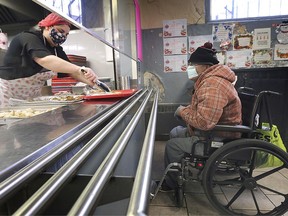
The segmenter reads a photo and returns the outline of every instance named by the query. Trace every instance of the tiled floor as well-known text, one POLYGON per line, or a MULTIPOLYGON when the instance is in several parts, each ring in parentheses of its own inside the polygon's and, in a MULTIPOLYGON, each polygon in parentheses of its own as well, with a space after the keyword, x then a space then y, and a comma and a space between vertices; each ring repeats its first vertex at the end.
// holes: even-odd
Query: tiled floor
MULTIPOLYGON (((187 182, 185 190, 185 197, 184 204, 182 208, 177 207, 174 201, 173 193, 167 193, 159 192, 154 200, 151 201, 149 207, 149 215, 171 215, 176 216, 181 215, 185 216, 200 215, 220 215, 213 207, 209 202, 204 192, 200 182, 187 182)), ((166 142, 162 141, 156 141, 155 146, 153 164, 152 179, 156 180, 160 180, 164 171, 163 158, 164 150, 166 142)), ((273 180, 270 185, 277 182, 276 186, 283 188, 288 192, 288 170, 286 169, 285 171, 281 171, 273 180)), ((249 209, 249 202, 246 202, 240 205, 245 206, 249 209)), ((272 194, 270 194, 269 197, 272 201, 276 197, 272 194)), ((288 211, 287 213, 283 216, 288 216, 288 211)), ((264 202, 263 205, 268 206, 264 202)), ((230 191, 227 191, 228 196, 230 191)))

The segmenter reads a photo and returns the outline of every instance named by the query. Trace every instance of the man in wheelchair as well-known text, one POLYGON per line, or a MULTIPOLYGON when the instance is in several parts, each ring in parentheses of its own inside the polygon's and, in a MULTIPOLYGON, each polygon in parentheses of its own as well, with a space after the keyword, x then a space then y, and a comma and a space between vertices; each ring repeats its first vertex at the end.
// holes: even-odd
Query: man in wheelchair
POLYGON ((187 127, 178 126, 170 132, 170 139, 166 145, 164 159, 166 170, 155 191, 155 194, 150 194, 155 198, 159 190, 166 191, 173 189, 178 207, 183 206, 184 190, 183 192, 184 183, 192 179, 200 180, 205 194, 212 206, 223 215, 282 215, 288 211, 288 187, 283 176, 288 176, 288 153, 279 145, 262 139, 257 136, 261 130, 274 135, 275 127, 272 122, 268 104, 269 95, 279 95, 279 93, 271 91, 262 91, 258 94, 252 89, 246 87, 235 90, 233 83, 236 75, 227 67, 219 64, 211 43, 206 43, 203 47, 199 47, 190 57, 189 62, 191 64, 187 70, 189 78, 195 81, 191 104, 186 107, 181 106, 176 109, 175 116, 185 121, 187 127), (195 167, 197 172, 196 178, 193 178, 195 167), (264 123, 263 119, 268 119, 268 123, 264 123))
MULTIPOLYGON (((234 72, 230 70, 227 66, 221 65, 217 59, 216 53, 212 48, 212 43, 205 43, 204 46, 197 48, 195 52, 191 54, 189 61, 188 75, 191 80, 195 81, 194 88, 194 92, 190 105, 186 107, 181 106, 176 109, 175 116, 184 120, 187 125, 187 127, 178 126, 170 131, 170 139, 166 145, 164 161, 166 167, 173 162, 180 162, 186 152, 199 155, 203 154, 204 149, 204 145, 196 145, 192 153, 192 146, 201 139, 205 139, 205 135, 202 131, 207 131, 212 129, 216 124, 231 125, 237 125, 241 124, 241 103, 237 92, 234 87, 233 83, 236 79, 234 72)), ((165 180, 162 185, 162 190, 174 189, 177 185, 176 179, 178 175, 174 172, 168 172, 165 180)), ((230 132, 218 132, 217 136, 231 138, 239 137, 240 133, 230 132)))

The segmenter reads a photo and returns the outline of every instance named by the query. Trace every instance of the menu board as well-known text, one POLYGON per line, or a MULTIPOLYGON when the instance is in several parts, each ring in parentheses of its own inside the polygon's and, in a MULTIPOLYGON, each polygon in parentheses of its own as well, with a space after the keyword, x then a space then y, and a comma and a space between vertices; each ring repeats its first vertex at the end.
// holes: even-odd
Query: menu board
POLYGON ((234 50, 247 49, 252 49, 253 43, 253 35, 251 34, 243 34, 239 35, 234 35, 233 42, 233 48, 234 50))
POLYGON ((187 65, 187 55, 175 55, 173 56, 164 56, 164 72, 168 73, 171 72, 186 72, 188 66, 187 65))
POLYGON ((251 67, 252 63, 252 51, 250 50, 239 50, 235 51, 227 51, 226 54, 226 65, 231 68, 247 68, 251 67))
POLYGON ((271 44, 271 28, 263 28, 259 29, 254 29, 253 45, 253 49, 266 49, 270 48, 271 44))
POLYGON ((212 29, 213 41, 215 42, 230 41, 232 40, 233 30, 234 25, 232 24, 219 24, 217 25, 213 25, 212 29))
POLYGON ((187 19, 177 19, 175 20, 164 20, 163 23, 163 37, 186 37, 187 35, 187 19))
POLYGON ((241 68, 281 66, 288 66, 288 44, 274 44, 271 38, 271 34, 272 28, 258 28, 254 29, 250 32, 242 25, 225 23, 212 25, 212 35, 202 35, 188 36, 187 31, 187 19, 177 19, 175 20, 167 20, 163 21, 163 70, 165 73, 176 72, 184 72, 187 70, 189 54, 192 54, 198 47, 202 46, 207 42, 211 42, 214 46, 218 48, 216 55, 220 64, 226 65, 231 68, 241 68))
POLYGON ((212 35, 201 35, 199 36, 189 36, 188 38, 189 48, 189 52, 190 54, 194 52, 198 47, 202 46, 207 42, 213 43, 212 39, 212 35))
POLYGON ((164 66, 163 70, 165 73, 174 72, 185 72, 187 69, 187 56, 188 52, 187 47, 187 20, 185 19, 179 19, 175 20, 167 20, 163 21, 163 53, 164 57, 163 62, 164 60, 164 66))
POLYGON ((272 49, 256 49, 258 50, 253 50, 253 65, 271 65, 272 63, 272 59, 273 53, 272 49))
POLYGON ((164 50, 163 48, 164 54, 165 55, 182 54, 187 54, 187 38, 185 37, 179 37, 175 38, 164 38, 163 40, 163 44, 164 50))
POLYGON ((274 60, 288 60, 288 44, 275 44, 274 55, 274 60))

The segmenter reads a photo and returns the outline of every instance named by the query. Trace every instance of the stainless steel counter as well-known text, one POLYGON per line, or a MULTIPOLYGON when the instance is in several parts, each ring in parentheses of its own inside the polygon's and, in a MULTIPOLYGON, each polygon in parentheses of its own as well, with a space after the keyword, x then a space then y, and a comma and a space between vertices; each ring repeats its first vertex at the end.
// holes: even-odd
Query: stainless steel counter
POLYGON ((0 127, 0 175, 2 180, 8 176, 34 160, 58 144, 62 140, 63 140, 98 117, 112 105, 118 101, 104 101, 102 102, 86 102, 64 106, 40 115, 14 122, 8 124, 0 127))
POLYGON ((155 135, 158 93, 155 95, 152 110, 150 101, 153 90, 140 90, 128 99, 106 103, 83 103, 60 108, 44 114, 0 127, 1 143, 1 161, 4 165, 0 176, 0 215, 9 215, 13 212, 17 215, 35 215, 40 213, 44 215, 95 215, 112 214, 115 209, 122 215, 127 211, 129 205, 129 212, 140 212, 147 214, 154 141, 155 135), (147 110, 151 110, 149 122, 145 118, 147 110), (131 193, 135 194, 132 198, 131 193))

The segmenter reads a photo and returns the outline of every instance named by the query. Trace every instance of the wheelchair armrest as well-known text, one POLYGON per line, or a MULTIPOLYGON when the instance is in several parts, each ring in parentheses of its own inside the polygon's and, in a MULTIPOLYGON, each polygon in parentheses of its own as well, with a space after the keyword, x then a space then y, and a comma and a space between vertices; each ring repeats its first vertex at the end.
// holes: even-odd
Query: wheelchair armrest
POLYGON ((217 125, 212 129, 215 131, 222 131, 235 132, 248 133, 252 131, 252 128, 248 127, 249 126, 239 125, 234 125, 236 126, 228 125, 217 125))

